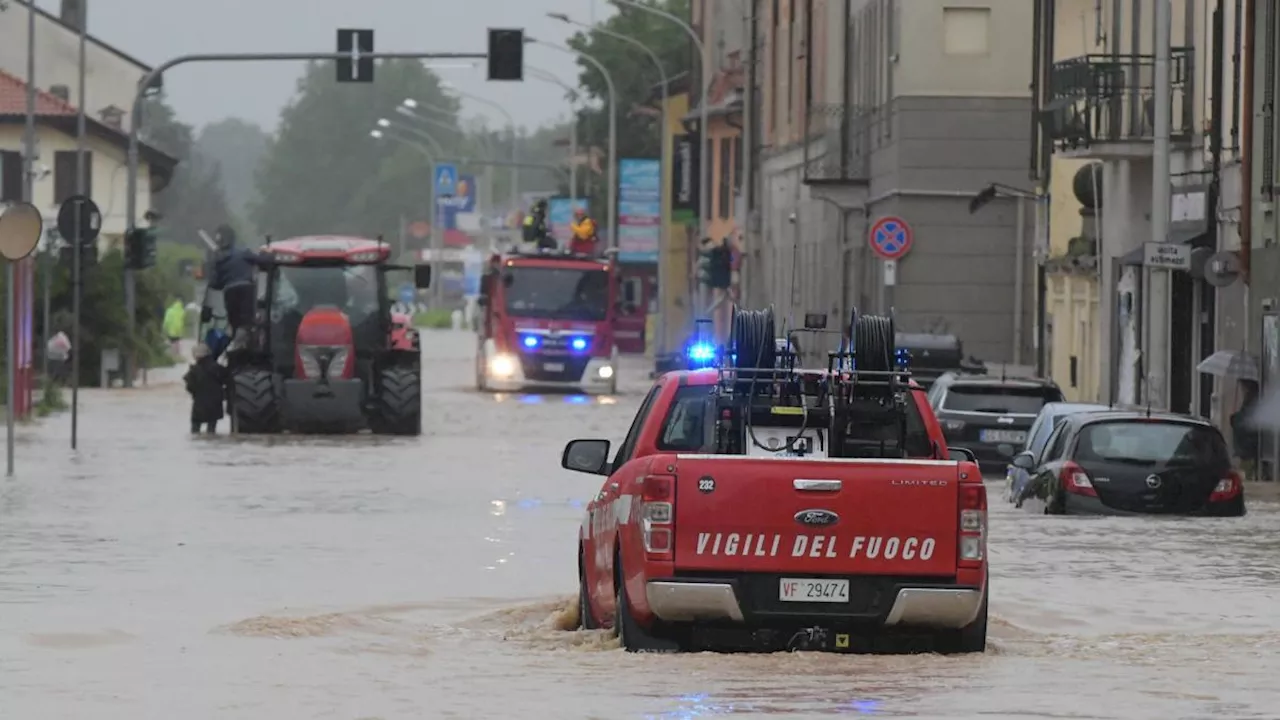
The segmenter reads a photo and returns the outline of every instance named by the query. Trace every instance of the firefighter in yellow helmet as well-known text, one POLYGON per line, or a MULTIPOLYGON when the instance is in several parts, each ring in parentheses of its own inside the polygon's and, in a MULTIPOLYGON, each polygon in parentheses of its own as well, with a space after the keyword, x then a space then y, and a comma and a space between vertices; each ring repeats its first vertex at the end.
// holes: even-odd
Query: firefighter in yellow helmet
POLYGON ((598 233, 595 221, 587 215, 586 210, 580 207, 574 210, 574 220, 571 225, 572 232, 571 251, 575 253, 586 255, 594 255, 598 241, 598 233))

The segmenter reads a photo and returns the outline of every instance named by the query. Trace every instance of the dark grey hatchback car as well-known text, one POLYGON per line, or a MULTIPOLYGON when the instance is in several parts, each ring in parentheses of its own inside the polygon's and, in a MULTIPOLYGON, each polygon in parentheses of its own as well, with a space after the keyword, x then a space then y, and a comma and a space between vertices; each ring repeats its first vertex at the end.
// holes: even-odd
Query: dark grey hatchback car
POLYGON ((1039 459, 1027 451, 1014 456, 1013 465, 1028 470, 1031 478, 1014 500, 1016 507, 1049 514, 1167 514, 1235 517, 1245 515, 1244 490, 1241 475, 1235 470, 1223 436, 1212 424, 1200 418, 1181 415, 1135 411, 1110 411, 1069 416, 1050 437, 1039 459))

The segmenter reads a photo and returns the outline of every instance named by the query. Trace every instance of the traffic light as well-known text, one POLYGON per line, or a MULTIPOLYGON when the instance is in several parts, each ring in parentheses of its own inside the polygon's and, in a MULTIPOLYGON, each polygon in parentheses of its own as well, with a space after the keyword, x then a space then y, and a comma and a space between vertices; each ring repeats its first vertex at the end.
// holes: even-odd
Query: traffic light
POLYGON ((150 228, 133 228, 126 233, 125 240, 126 268, 140 270, 152 267, 156 264, 156 244, 157 240, 155 230, 150 228))
POLYGON ((488 29, 488 79, 492 81, 523 81, 523 54, 525 42, 524 33, 521 29, 492 29, 488 29))

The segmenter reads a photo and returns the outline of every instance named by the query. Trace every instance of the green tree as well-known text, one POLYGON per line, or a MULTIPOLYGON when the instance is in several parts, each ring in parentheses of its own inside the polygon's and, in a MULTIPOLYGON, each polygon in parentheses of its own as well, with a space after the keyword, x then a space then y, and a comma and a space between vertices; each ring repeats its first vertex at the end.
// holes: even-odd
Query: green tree
POLYGON ((242 218, 246 217, 248 207, 256 200, 255 175, 270 141, 270 135, 256 124, 238 118, 230 117, 203 127, 196 142, 196 148, 202 158, 208 158, 219 167, 226 199, 231 212, 242 218))
MULTIPOLYGON (((433 117, 458 128, 458 101, 442 93, 438 76, 418 61, 388 61, 379 63, 373 83, 337 83, 332 62, 311 62, 298 86, 298 94, 282 112, 278 133, 267 149, 255 178, 259 200, 251 207, 250 216, 260 231, 279 237, 316 233, 345 233, 396 236, 402 214, 412 220, 430 218, 431 169, 422 154, 406 144, 369 136, 380 118, 405 121, 393 111, 406 97, 444 110, 433 117)), ((459 132, 429 130, 450 155, 465 155, 465 142, 459 132)))
MULTIPOLYGON (((609 71, 617 91, 617 145, 619 158, 659 158, 661 149, 660 114, 651 110, 660 76, 652 60, 644 51, 632 44, 595 30, 588 30, 574 34, 567 43, 574 50, 594 57, 609 71)), ((603 23, 602 28, 635 39, 653 51, 661 60, 668 79, 689 71, 692 54, 688 37, 668 20, 640 10, 624 8, 603 23)), ((589 107, 577 113, 580 152, 593 145, 607 152, 609 116, 609 94, 606 80, 595 66, 579 58, 580 74, 579 83, 588 97, 596 101, 596 107, 589 107)), ((606 206, 604 191, 607 186, 607 177, 591 179, 591 193, 586 193, 586 173, 579 172, 580 194, 589 196, 594 213, 601 217, 606 206)), ((690 0, 644 0, 648 4, 687 20, 690 16, 690 0)))
MULTIPOLYGON (((178 159, 179 163, 169 184, 154 197, 154 208, 164 217, 159 226, 161 240, 193 245, 202 245, 198 233, 201 229, 211 234, 217 226, 224 223, 239 224, 228 207, 219 166, 196 149, 191 126, 179 121, 173 109, 161 98, 153 98, 144 107, 143 140, 178 159)), ((140 208, 139 216, 149 208, 140 208)))

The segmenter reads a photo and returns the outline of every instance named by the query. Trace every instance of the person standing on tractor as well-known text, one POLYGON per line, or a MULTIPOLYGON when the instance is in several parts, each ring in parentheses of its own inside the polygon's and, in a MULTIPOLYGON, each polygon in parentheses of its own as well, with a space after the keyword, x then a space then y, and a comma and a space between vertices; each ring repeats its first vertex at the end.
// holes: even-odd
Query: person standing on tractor
POLYGON ((559 246, 551 233, 547 217, 548 211, 548 204, 546 199, 539 199, 533 206, 530 212, 525 218, 523 224, 523 238, 526 243, 535 243, 538 250, 555 250, 559 246))
POLYGON ((598 241, 598 233, 597 226, 594 220, 588 216, 584 208, 579 207, 574 209, 574 221, 571 225, 573 235, 570 248, 573 253, 578 254, 594 256, 598 241))
POLYGON ((216 230, 218 253, 214 261, 213 275, 209 285, 211 289, 222 291, 228 322, 232 331, 232 344, 239 346, 247 341, 248 332, 254 321, 256 288, 255 275, 257 268, 265 263, 265 258, 255 251, 238 246, 234 230, 226 224, 216 230))

